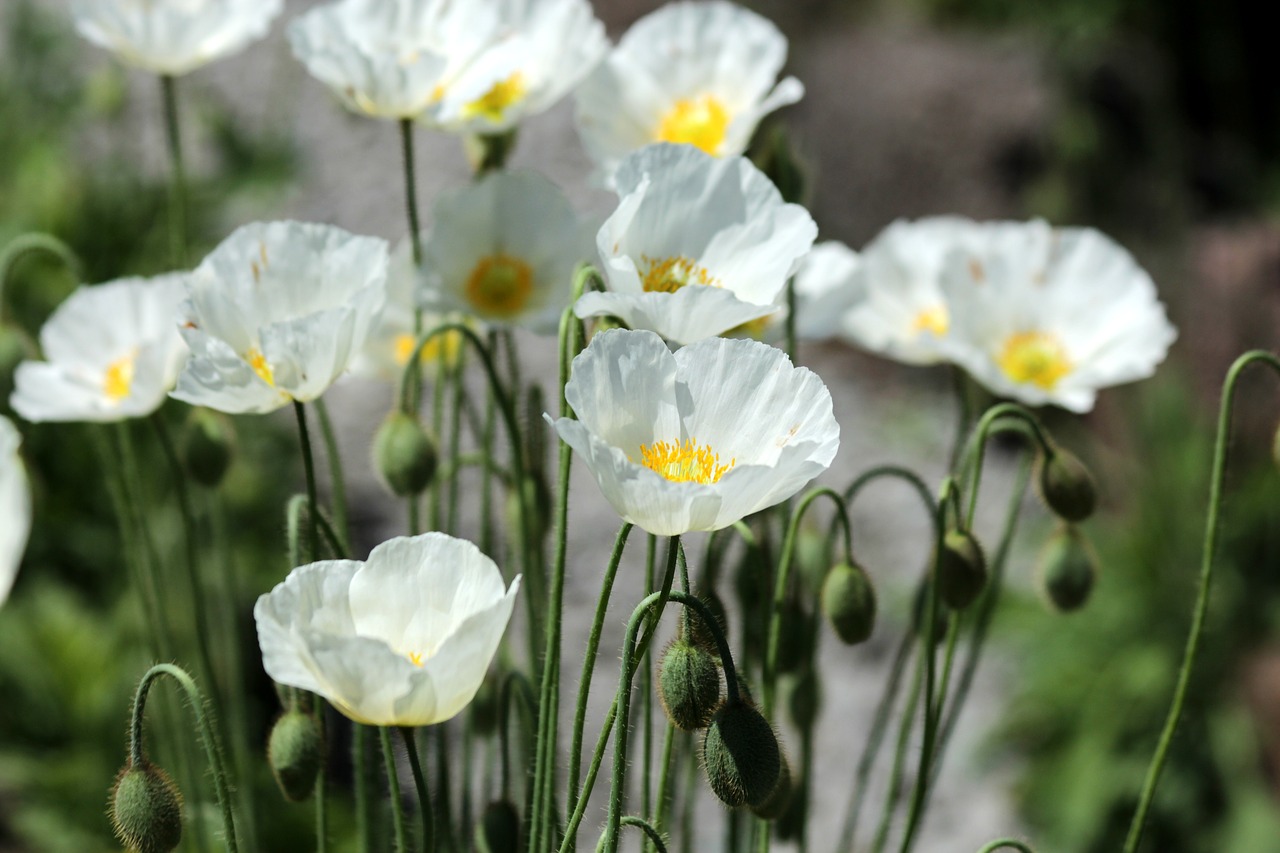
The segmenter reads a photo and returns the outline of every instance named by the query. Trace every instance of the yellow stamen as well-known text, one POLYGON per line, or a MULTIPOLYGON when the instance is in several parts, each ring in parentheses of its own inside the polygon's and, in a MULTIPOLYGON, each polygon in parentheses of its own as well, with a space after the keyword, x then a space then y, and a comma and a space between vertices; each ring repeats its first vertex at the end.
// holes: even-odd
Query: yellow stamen
POLYGON ((522 260, 500 253, 480 259, 466 282, 466 296, 478 314, 506 318, 518 315, 525 307, 533 291, 533 273, 529 265, 522 260))
POLYGON ((465 105, 461 111, 465 118, 482 117, 494 122, 502 121, 506 110, 524 98, 527 88, 523 73, 517 72, 509 77, 496 83, 481 97, 465 105))
POLYGON ((135 354, 130 354, 113 362, 107 367, 103 382, 103 392, 115 404, 130 396, 132 383, 135 375, 135 354))
POLYGON ((718 99, 710 95, 703 95, 699 97, 679 100, 663 118, 656 133, 656 140, 661 141, 694 145, 710 155, 718 155, 725 139, 730 121, 729 113, 718 99))
POLYGON ((642 464, 672 482, 694 482, 702 484, 717 483, 736 463, 736 457, 722 464, 717 453, 708 446, 699 444, 695 438, 690 438, 682 443, 661 441, 648 445, 641 445, 642 464))
POLYGON ((672 293, 687 285, 693 284, 711 286, 720 286, 719 281, 704 268, 688 258, 679 256, 663 259, 656 259, 642 255, 642 261, 648 267, 642 274, 643 291, 672 293))
POLYGON ((273 371, 265 356, 260 350, 255 347, 250 349, 245 355, 245 359, 256 374, 265 382, 270 386, 274 387, 275 383, 273 371))
POLYGON ((416 666, 423 667, 425 662, 423 653, 419 652, 410 652, 407 656, 410 661, 416 666))
POLYGON ((927 331, 939 337, 945 336, 949 328, 949 314, 945 305, 936 305, 920 312, 912 322, 912 331, 917 334, 927 331))
POLYGON ((766 315, 743 323, 723 333, 722 337, 743 337, 763 341, 770 324, 774 317, 773 315, 766 315))
POLYGON ((1056 336, 1042 332, 1024 332, 1011 335, 1005 342, 997 361, 1006 376, 1014 382, 1034 384, 1046 390, 1052 389, 1063 378, 1071 372, 1072 366, 1065 348, 1056 336))

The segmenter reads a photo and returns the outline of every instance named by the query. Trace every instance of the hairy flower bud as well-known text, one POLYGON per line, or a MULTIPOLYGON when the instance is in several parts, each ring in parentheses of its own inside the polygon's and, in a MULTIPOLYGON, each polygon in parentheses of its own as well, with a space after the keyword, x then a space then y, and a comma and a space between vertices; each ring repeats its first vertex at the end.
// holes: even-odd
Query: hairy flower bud
POLYGON ((234 447, 234 429, 227 415, 204 408, 194 408, 186 422, 182 438, 182 459, 185 470, 195 481, 209 488, 214 488, 221 482, 232 462, 234 447))
POLYGON ((475 845, 478 853, 515 853, 519 850, 520 830, 520 818, 515 806, 506 799, 490 802, 484 811, 481 820, 476 826, 475 845))
POLYGON ((436 472, 438 459, 435 444, 416 417, 398 410, 389 415, 376 434, 373 447, 375 467, 391 492, 401 498, 421 494, 431 482, 436 472))
POLYGON ((938 592, 942 601, 954 610, 964 610, 976 600, 985 586, 987 578, 986 562, 982 550, 975 537, 967 531, 951 530, 945 535, 942 550, 937 559, 936 566, 938 592))
POLYGON ((318 723, 314 716, 295 709, 288 711, 278 719, 273 727, 268 740, 268 761, 274 776, 285 798, 292 802, 301 802, 310 799, 323 763, 324 745, 318 723))
POLYGON ((743 701, 723 703, 706 729, 703 741, 703 763, 710 786, 718 798, 731 808, 760 805, 766 801, 774 790, 781 772, 781 755, 777 738, 771 726, 755 707, 743 701))
POLYGON ((110 800, 110 816, 117 839, 128 849, 140 853, 167 853, 178 847, 182 833, 182 797, 176 785, 163 770, 145 761, 140 765, 132 764, 121 770, 112 789, 110 800))
POLYGON ((668 645, 660 661, 658 683, 660 700, 668 717, 675 726, 684 731, 694 731, 707 725, 720 703, 721 697, 720 671, 715 658, 702 646, 678 638, 668 645))
MULTIPOLYGON (((705 649, 718 660, 720 655, 720 650, 713 631, 699 613, 687 612, 688 619, 680 619, 680 630, 683 634, 687 627, 689 641, 705 649)), ((714 591, 698 592, 698 597, 702 600, 713 617, 723 636, 728 637, 728 616, 724 603, 714 591)))
POLYGON ((785 813, 790 803, 794 793, 794 785, 791 770, 785 754, 781 754, 780 771, 773 789, 765 800, 759 804, 751 807, 751 811, 758 817, 768 821, 775 821, 782 817, 785 813))
POLYGON ((838 637, 847 645, 854 645, 869 639, 874 629, 877 607, 875 591, 869 578, 861 567, 850 563, 840 563, 829 571, 822 587, 821 602, 824 613, 838 637))
POLYGON ((1065 521, 1074 522, 1083 521, 1093 513, 1097 503, 1097 490, 1092 476, 1087 468, 1076 455, 1060 448, 1055 449, 1041 458, 1038 474, 1038 488, 1044 502, 1054 513, 1065 521))
POLYGON ((1073 526, 1064 526, 1047 541, 1041 554, 1039 564, 1039 581, 1048 601, 1058 612, 1070 612, 1081 608, 1087 601, 1094 585, 1097 571, 1095 558, 1091 548, 1081 532, 1073 526))

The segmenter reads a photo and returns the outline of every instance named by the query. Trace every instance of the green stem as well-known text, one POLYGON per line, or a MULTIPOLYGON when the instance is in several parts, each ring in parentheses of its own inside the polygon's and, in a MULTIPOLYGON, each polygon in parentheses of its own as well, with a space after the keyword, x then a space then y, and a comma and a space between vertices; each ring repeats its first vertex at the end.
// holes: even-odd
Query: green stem
POLYGON ((166 675, 174 679, 185 693, 196 722, 212 776, 224 826, 225 838, 230 853, 238 853, 238 844, 234 816, 225 769, 222 762, 221 752, 214 725, 210 721, 214 711, 207 707, 202 694, 195 682, 183 669, 171 664, 157 664, 150 668, 141 680, 135 696, 130 729, 130 764, 136 767, 143 764, 143 720, 146 701, 152 684, 160 677, 166 675))
POLYGON ((167 141, 171 167, 170 184, 170 217, 171 249, 175 268, 185 268, 187 264, 187 189, 182 150, 175 78, 170 75, 160 75, 167 141))
POLYGON ((329 464, 331 483, 331 505, 333 516, 333 525, 342 546, 343 552, 349 552, 351 531, 349 526, 346 481, 335 430, 323 398, 317 398, 313 404, 319 420, 324 445, 329 464))
POLYGON ((4 319, 6 302, 5 297, 12 272, 22 260, 32 255, 45 254, 58 260, 77 278, 81 276, 81 264, 74 252, 62 241, 50 235, 39 233, 30 233, 21 235, 10 241, 0 253, 0 320, 4 319))
POLYGON ((440 724, 434 727, 436 754, 437 792, 435 802, 436 832, 440 839, 439 843, 445 850, 452 851, 456 849, 455 844, 451 795, 453 788, 451 777, 450 748, 451 734, 449 724, 440 724))
POLYGON ((954 389, 957 402, 957 423, 956 432, 949 458, 948 470, 954 473, 959 462, 961 452, 964 447, 964 439, 968 432, 972 415, 972 405, 969 393, 969 387, 966 372, 954 364, 951 368, 954 389))
POLYGON ((300 402, 294 400, 293 405, 297 423, 304 467, 309 511, 308 538, 311 562, 320 560, 320 539, 318 519, 320 514, 314 461, 304 405, 300 402))
POLYGON ((411 771, 415 782, 423 824, 423 853, 435 853, 435 831, 433 810, 425 777, 416 747, 414 731, 411 727, 403 726, 400 731, 405 741, 411 771))
POLYGON ((423 262, 423 252, 420 220, 417 195, 415 153, 413 136, 414 122, 410 119, 401 119, 399 123, 401 140, 406 209, 414 267, 420 267, 423 262))
POLYGON ((1013 403, 1000 403, 988 409, 981 418, 963 458, 961 483, 972 471, 972 480, 969 486, 969 500, 964 529, 972 529, 984 465, 986 447, 990 434, 995 430, 996 422, 1003 418, 1015 418, 1028 428, 1028 433, 1045 456, 1051 456, 1054 452, 1053 444, 1044 428, 1033 414, 1021 406, 1013 403))
POLYGON ((797 361, 798 353, 797 316, 797 297, 795 285, 795 277, 791 276, 787 282, 785 292, 787 314, 785 320, 785 332, 787 352, 793 362, 797 361))
POLYGON ((1035 853, 1033 849, 1027 844, 1016 839, 1006 838, 993 841, 983 846, 977 853, 994 853, 999 850, 1007 848, 1025 853, 1035 853))
MULTIPOLYGON (((315 801, 315 825, 317 853, 325 853, 329 848, 328 811, 327 805, 328 797, 328 775, 326 763, 322 760, 316 779, 314 791, 315 801)), ((327 729, 325 721, 326 703, 320 696, 314 694, 312 712, 317 724, 321 744, 326 745, 327 729)), ((322 746, 322 755, 327 755, 328 751, 327 746, 322 746)))
POLYGON ((359 853, 370 853, 373 845, 371 834, 374 791, 371 763, 369 759, 369 727, 361 724, 352 724, 352 755, 356 826, 359 853))
POLYGON ((900 796, 905 765, 907 748, 912 731, 915 712, 919 704, 924 673, 923 659, 929 655, 922 647, 917 657, 912 680, 912 688, 908 696, 901 720, 897 742, 887 788, 886 799, 872 849, 874 853, 880 853, 884 850, 900 796))
POLYGON ((403 801, 390 731, 389 727, 379 727, 380 737, 392 810, 396 853, 408 853, 409 849, 407 835, 403 801))
POLYGON ((1124 847, 1124 853, 1136 853, 1142 838, 1147 815, 1182 712, 1204 629, 1209 602, 1215 555, 1219 536, 1228 451, 1236 393, 1240 376, 1247 367, 1256 362, 1265 364, 1280 375, 1280 359, 1271 353, 1263 351, 1251 351, 1238 358, 1228 371, 1221 397, 1199 584, 1188 640, 1168 716, 1145 780, 1124 847))
POLYGON ((669 720, 665 727, 656 804, 655 825, 660 828, 665 826, 671 805, 672 795, 672 788, 674 784, 674 747, 677 735, 677 729, 669 720))
POLYGON ((667 853, 667 849, 663 837, 655 827, 642 818, 635 816, 623 816, 620 821, 620 826, 630 826, 638 828, 642 830, 659 853, 667 853))

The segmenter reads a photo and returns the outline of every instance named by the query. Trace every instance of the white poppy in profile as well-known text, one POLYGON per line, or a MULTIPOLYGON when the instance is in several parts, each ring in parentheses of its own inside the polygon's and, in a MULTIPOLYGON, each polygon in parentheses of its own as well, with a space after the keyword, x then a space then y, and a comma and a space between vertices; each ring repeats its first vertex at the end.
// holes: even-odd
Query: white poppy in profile
POLYGON ((955 254, 947 261, 942 289, 951 313, 951 328, 946 343, 949 356, 992 392, 1032 405, 1051 403, 1079 413, 1092 409, 1098 389, 1149 377, 1163 359, 1176 336, 1150 278, 1127 251, 1098 231, 1087 228, 1053 229, 1041 220, 992 229, 988 239, 974 255, 955 254))
POLYGON ((213 251, 188 278, 187 299, 180 308, 181 332, 192 352, 172 397, 228 413, 266 413, 294 401, 305 402, 319 398, 359 352, 385 304, 388 245, 380 239, 359 237, 332 226, 286 222, 251 224, 238 229, 213 251))
POLYGON ((187 356, 187 349, 177 331, 174 317, 184 294, 185 274, 174 273, 150 279, 128 278, 104 284, 77 288, 52 314, 41 329, 40 341, 45 361, 24 361, 16 370, 11 405, 18 414, 29 422, 109 422, 150 415, 164 403, 187 356))
POLYGON ((481 52, 444 81, 425 120, 457 132, 492 134, 512 129, 524 118, 543 112, 575 88, 598 64, 610 47, 602 23, 596 19, 589 0, 471 0, 478 6, 491 5, 497 9, 495 31, 481 52))
POLYGON ((615 329, 598 334, 574 361, 565 396, 578 418, 553 421, 559 435, 584 460, 611 506, 624 519, 653 534, 667 536, 720 529, 789 498, 829 466, 839 447, 839 428, 833 416, 831 396, 821 380, 808 369, 794 367, 783 351, 756 341, 715 337, 672 351, 652 332, 615 329))
POLYGON ((899 220, 888 226, 861 252, 862 267, 859 277, 864 296, 842 317, 843 336, 862 348, 908 364, 930 364, 948 360, 942 344, 952 320, 941 282, 945 261, 954 252, 970 252, 995 228, 1009 228, 1010 224, 980 224, 962 217, 944 216, 911 221, 899 220))
POLYGON ((0 605, 4 604, 8 597, 21 561, 31 527, 32 511, 30 490, 25 469, 19 454, 20 436, 13 424, 0 415, 0 605))
POLYGON ((393 539, 374 548, 366 562, 345 560, 317 562, 296 569, 269 593, 258 598, 254 612, 265 671, 276 682, 318 694, 355 723, 380 726, 422 726, 444 722, 463 710, 479 689, 510 618, 520 579, 505 590, 499 568, 472 543, 436 532, 393 539))
POLYGON ((461 311, 487 324, 521 326, 543 333, 555 333, 563 310, 571 303, 575 268, 590 256, 590 233, 558 188, 547 179, 533 173, 495 172, 468 186, 440 195, 435 206, 435 226, 424 243, 425 307, 441 312, 461 311))
POLYGON ((777 79, 787 57, 787 40, 770 21, 738 5, 719 1, 670 3, 636 22, 591 76, 576 90, 577 120, 582 138, 604 181, 610 184, 615 167, 631 152, 658 141, 691 144, 714 156, 735 156, 744 153, 760 120, 774 110, 801 100, 805 89, 796 78, 777 79))
POLYGON ((627 158, 618 171, 619 206, 599 231, 596 241, 609 291, 586 293, 574 307, 579 318, 614 315, 633 328, 651 329, 674 343, 686 344, 723 333, 779 310, 777 300, 800 259, 810 250, 818 229, 808 212, 799 205, 784 203, 773 183, 743 157, 716 159, 691 146, 663 144, 646 147, 627 158))
MULTIPOLYGON (((796 307, 796 335, 799 340, 821 341, 839 337, 842 331, 844 319, 852 307, 860 301, 864 292, 861 281, 862 261, 857 253, 838 241, 827 241, 816 245, 801 261, 792 280, 796 307)), ((731 336, 748 337, 776 344, 784 340, 787 312, 785 291, 779 297, 777 312, 726 332, 731 336)))
POLYGON ((72 0, 71 11, 77 29, 84 38, 116 54, 123 63, 157 74, 177 76, 233 54, 266 35, 271 23, 282 11, 282 0, 72 0))

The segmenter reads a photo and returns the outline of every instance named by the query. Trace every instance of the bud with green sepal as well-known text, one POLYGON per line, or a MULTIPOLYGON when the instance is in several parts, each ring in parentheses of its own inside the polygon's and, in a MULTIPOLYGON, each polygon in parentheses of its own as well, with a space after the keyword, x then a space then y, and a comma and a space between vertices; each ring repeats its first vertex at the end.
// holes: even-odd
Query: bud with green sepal
POLYGON ((132 762, 120 772, 112 788, 110 799, 110 817, 116 837, 127 849, 141 853, 167 853, 177 848, 182 837, 182 799, 180 791, 172 780, 164 771, 144 759, 137 763, 132 762))
POLYGON ((1037 477, 1038 490, 1046 505, 1060 518, 1069 522, 1079 522, 1088 518, 1095 511, 1097 500, 1097 490, 1093 477, 1082 461, 1070 452, 1055 446, 1049 446, 1041 457, 1037 477))
POLYGON ((971 532, 955 529, 946 533, 941 551, 935 565, 938 594, 945 604, 955 610, 963 610, 972 604, 981 594, 986 584, 988 574, 984 555, 981 547, 971 532))
POLYGON ((519 847, 521 822, 517 809, 510 801, 504 799, 491 802, 485 809, 475 831, 475 845, 478 853, 517 853, 519 847))
POLYGON ((780 771, 773 790, 765 800, 759 804, 751 807, 751 811, 758 817, 768 821, 775 821, 781 818, 786 812, 794 794, 794 785, 792 773, 786 755, 781 754, 780 771))
POLYGON ((843 561, 829 571, 822 587, 821 604, 824 613, 838 637, 846 644, 853 645, 866 641, 873 633, 876 618, 877 602, 874 588, 866 572, 858 565, 843 561))
POLYGON ((390 491, 401 498, 420 495, 431 483, 437 470, 438 456, 434 442, 416 417, 398 409, 389 415, 376 434, 373 447, 375 468, 390 491))
POLYGON ((721 677, 716 658, 702 646, 691 642, 682 637, 678 637, 667 646, 660 661, 658 678, 659 698, 669 720, 682 731, 694 731, 705 727, 721 702, 721 677))
POLYGON ((702 747, 703 763, 711 789, 721 801, 731 808, 762 805, 774 791, 781 771, 781 753, 776 735, 771 725, 753 705, 739 698, 726 701, 716 713, 705 731, 702 747))
POLYGON ((1075 526, 1063 525, 1047 542, 1040 556, 1038 569, 1039 581, 1048 602, 1059 612, 1070 612, 1081 608, 1087 601, 1095 583, 1097 573, 1096 560, 1091 547, 1081 532, 1075 526))
POLYGON ((318 722, 314 716, 297 709, 291 709, 281 716, 273 727, 268 740, 268 760, 273 774, 285 798, 292 802, 301 802, 310 798, 314 790, 317 778, 322 769, 324 756, 324 741, 318 722))
POLYGON ((235 443, 234 428, 230 419, 224 414, 203 408, 196 408, 191 411, 184 427, 181 446, 184 469, 196 482, 213 489, 221 483, 233 459, 235 443))
MULTIPOLYGON (((705 649, 719 660, 719 648, 714 632, 699 618, 689 616, 680 620, 680 630, 693 643, 705 649)), ((714 619, 716 625, 723 635, 728 635, 728 615, 723 602, 714 591, 698 592, 698 596, 714 619)))

